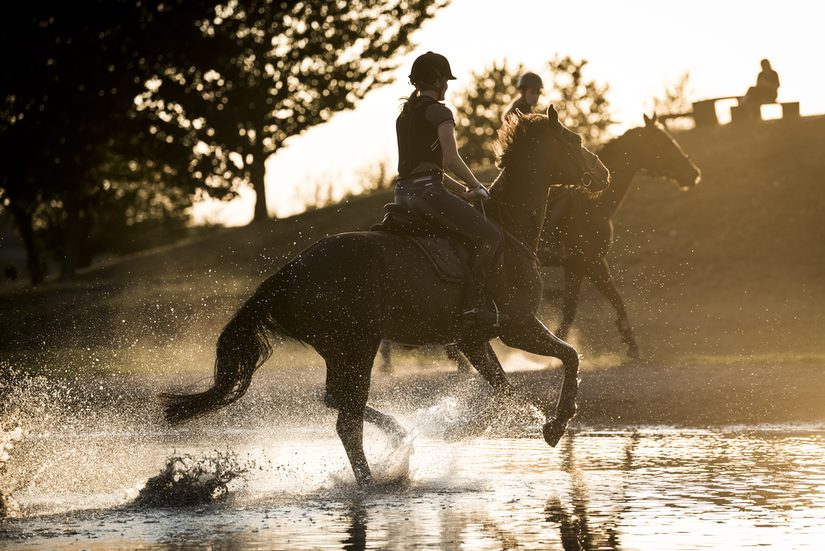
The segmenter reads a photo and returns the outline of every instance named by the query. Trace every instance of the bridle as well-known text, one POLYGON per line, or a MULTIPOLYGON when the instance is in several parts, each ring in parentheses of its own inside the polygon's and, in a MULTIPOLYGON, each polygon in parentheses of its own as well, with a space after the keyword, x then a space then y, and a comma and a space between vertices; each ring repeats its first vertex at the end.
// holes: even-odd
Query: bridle
MULTIPOLYGON (((579 166, 582 170, 579 182, 574 184, 558 186, 569 189, 576 189, 583 188, 588 190, 597 177, 597 163, 588 163, 581 153, 582 146, 578 135, 570 133, 578 138, 578 142, 574 144, 572 139, 566 139, 563 133, 565 128, 561 125, 555 138, 573 159, 578 156, 580 160, 579 166), (574 151, 574 147, 579 149, 574 151)), ((497 206, 499 218, 511 217, 512 213, 503 212, 501 207, 506 207, 529 214, 532 223, 536 217, 541 215, 541 207, 531 207, 504 201, 496 197, 491 197, 494 201, 493 205, 497 206)), ((537 264, 540 263, 533 249, 499 224, 500 228, 504 235, 514 242, 519 248, 537 264)), ((483 199, 480 203, 481 210, 485 218, 487 218, 483 199)), ((594 154, 594 159, 598 159, 594 154)))

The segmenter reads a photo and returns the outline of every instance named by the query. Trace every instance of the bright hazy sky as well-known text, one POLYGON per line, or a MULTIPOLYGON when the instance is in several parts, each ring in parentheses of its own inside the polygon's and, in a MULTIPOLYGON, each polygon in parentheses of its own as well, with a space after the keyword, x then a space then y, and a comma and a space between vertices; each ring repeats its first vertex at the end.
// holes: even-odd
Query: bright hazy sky
MULTIPOLYGON (((371 92, 353 111, 336 114, 331 121, 293 138, 266 163, 269 214, 281 217, 302 210, 302 196, 314 196, 314 188, 334 182, 349 183, 382 160, 394 171, 396 163, 394 124, 400 97, 408 95, 412 89, 406 77, 414 57, 430 49, 448 56, 457 80, 450 83, 455 90, 468 82, 470 72, 502 58, 543 72, 546 61, 556 53, 589 60, 585 77, 610 84, 609 99, 615 112, 616 132, 640 124, 643 112, 650 107, 650 100, 689 70, 693 99, 742 94, 755 82, 761 58, 768 58, 780 77, 779 101, 800 101, 802 115, 825 113, 825 3, 818 0, 751 1, 591 0, 586 2, 523 0, 454 0, 412 36, 417 47, 401 60, 395 83, 371 92)), ((195 217, 230 224, 246 224, 252 217, 252 191, 229 204, 199 206, 195 217)))

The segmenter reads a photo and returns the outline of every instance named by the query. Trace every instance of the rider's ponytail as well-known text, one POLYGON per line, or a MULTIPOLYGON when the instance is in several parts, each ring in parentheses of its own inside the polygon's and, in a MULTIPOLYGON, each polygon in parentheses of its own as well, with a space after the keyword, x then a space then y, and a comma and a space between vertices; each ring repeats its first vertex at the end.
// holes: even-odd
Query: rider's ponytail
POLYGON ((416 88, 409 97, 402 97, 403 103, 401 107, 401 112, 407 113, 411 103, 420 96, 420 92, 418 88, 416 88))

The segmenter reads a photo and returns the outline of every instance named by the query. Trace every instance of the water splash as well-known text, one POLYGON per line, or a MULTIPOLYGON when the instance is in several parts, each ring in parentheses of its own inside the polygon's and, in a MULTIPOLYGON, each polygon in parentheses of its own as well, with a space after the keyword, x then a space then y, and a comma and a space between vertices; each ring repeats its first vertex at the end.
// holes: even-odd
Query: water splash
POLYGON ((392 487, 402 487, 409 484, 411 475, 410 468, 410 461, 415 449, 414 445, 418 433, 413 432, 399 442, 390 441, 385 449, 373 462, 374 479, 376 484, 392 487))
POLYGON ((26 377, 15 371, 7 371, 4 377, 0 377, 0 396, 5 397, 0 403, 0 475, 2 475, 2 485, 0 485, 0 518, 14 518, 22 516, 22 510, 12 494, 20 487, 20 483, 15 483, 14 477, 9 477, 9 466, 16 448, 28 433, 24 427, 28 425, 32 417, 42 413, 43 404, 31 400, 32 396, 43 395, 42 389, 47 385, 46 379, 42 377, 26 377))
POLYGON ((204 505, 226 500, 233 491, 237 490, 250 471, 258 467, 254 460, 242 461, 233 453, 216 453, 197 457, 188 454, 174 455, 168 458, 164 467, 157 475, 149 479, 134 501, 135 505, 153 507, 172 507, 204 505))
POLYGON ((0 474, 1 514, 27 517, 79 509, 119 505, 130 498, 123 493, 144 477, 156 464, 146 444, 157 440, 152 431, 156 413, 148 396, 151 391, 144 386, 129 384, 117 377, 85 377, 53 378, 23 373, 0 362, 0 474))
MULTIPOLYGON (((23 435, 23 430, 21 426, 15 422, 16 426, 8 427, 4 421, 0 421, 0 475, 5 475, 6 471, 6 465, 11 457, 10 454, 13 449, 15 442, 21 439, 23 435)), ((9 491, 6 491, 0 486, 0 519, 5 518, 16 518, 22 515, 21 508, 9 491)))
POLYGON ((418 431, 429 436, 451 440, 459 440, 476 437, 503 438, 534 437, 546 421, 546 415, 528 399, 518 395, 493 397, 486 389, 465 388, 441 399, 431 406, 418 411, 415 418, 415 425, 418 431))

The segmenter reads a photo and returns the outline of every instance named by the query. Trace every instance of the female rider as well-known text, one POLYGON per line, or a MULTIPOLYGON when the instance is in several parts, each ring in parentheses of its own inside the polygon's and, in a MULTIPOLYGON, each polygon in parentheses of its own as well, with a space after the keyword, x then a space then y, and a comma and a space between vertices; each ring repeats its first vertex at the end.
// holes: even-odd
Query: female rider
POLYGON ((491 310, 484 298, 483 282, 493 267, 501 236, 499 229, 466 201, 489 200, 489 193, 463 161, 458 151, 455 136, 455 123, 451 110, 442 103, 450 80, 454 79, 447 59, 439 53, 427 52, 414 61, 409 77, 416 90, 405 103, 396 123, 399 158, 398 170, 399 174, 395 190, 395 202, 422 215, 426 219, 442 227, 462 240, 473 252, 470 274, 465 285, 463 315, 463 324, 479 329, 496 325, 498 321, 497 313, 491 310), (443 172, 445 167, 463 181, 463 185, 443 172))

